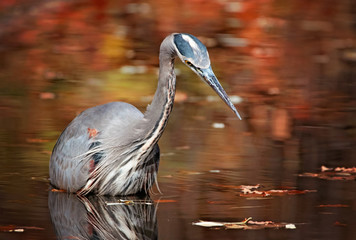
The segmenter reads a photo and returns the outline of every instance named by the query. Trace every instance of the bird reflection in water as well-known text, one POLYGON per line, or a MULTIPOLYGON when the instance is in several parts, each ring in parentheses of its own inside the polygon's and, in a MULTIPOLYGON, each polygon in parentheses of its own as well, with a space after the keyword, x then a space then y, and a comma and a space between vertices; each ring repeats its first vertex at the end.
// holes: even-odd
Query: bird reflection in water
POLYGON ((85 197, 72 194, 57 192, 50 192, 48 203, 52 222, 54 226, 56 233, 58 239, 103 239, 107 240, 116 239, 157 239, 157 233, 156 206, 148 196, 143 197, 135 196, 123 197, 125 198, 115 197, 99 196, 89 195, 85 197))

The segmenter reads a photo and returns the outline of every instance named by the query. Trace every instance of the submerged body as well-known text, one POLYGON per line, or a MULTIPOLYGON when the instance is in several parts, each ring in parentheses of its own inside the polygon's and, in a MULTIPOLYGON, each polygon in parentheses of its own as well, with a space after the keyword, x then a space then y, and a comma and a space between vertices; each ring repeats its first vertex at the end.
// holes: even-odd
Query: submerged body
POLYGON ((61 134, 55 146, 51 157, 49 170, 51 183, 54 187, 79 194, 85 194, 92 192, 101 195, 130 195, 142 192, 147 193, 150 188, 155 181, 157 174, 159 162, 159 148, 157 143, 166 125, 173 106, 176 81, 174 70, 174 60, 177 55, 189 67, 211 86, 232 110, 240 117, 220 84, 211 70, 209 57, 205 47, 197 38, 188 34, 171 34, 162 42, 160 50, 160 68, 158 86, 153 100, 144 114, 132 105, 122 102, 114 102, 87 109, 74 119, 61 134))

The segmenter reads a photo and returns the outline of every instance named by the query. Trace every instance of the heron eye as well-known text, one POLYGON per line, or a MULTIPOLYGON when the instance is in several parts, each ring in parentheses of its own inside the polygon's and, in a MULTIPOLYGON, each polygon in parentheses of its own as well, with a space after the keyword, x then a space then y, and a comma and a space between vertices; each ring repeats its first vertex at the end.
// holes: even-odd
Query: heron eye
POLYGON ((193 64, 189 61, 185 60, 185 63, 189 66, 193 66, 193 64))

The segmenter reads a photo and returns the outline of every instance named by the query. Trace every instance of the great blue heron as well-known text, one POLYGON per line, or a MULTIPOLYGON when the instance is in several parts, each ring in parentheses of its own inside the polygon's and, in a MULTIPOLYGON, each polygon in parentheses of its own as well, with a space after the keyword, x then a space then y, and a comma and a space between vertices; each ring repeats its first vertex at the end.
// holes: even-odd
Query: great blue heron
POLYGON ((50 181, 53 186, 59 189, 83 195, 93 191, 99 195, 130 195, 142 192, 147 193, 156 179, 160 157, 159 148, 157 143, 163 133, 173 106, 175 93, 176 79, 174 71, 174 60, 177 56, 192 70, 213 89, 241 120, 239 114, 212 71, 209 57, 206 47, 195 37, 189 34, 175 33, 166 37, 160 46, 159 59, 160 64, 158 86, 152 102, 144 114, 130 104, 122 102, 113 102, 87 109, 75 118, 62 133, 54 147, 49 166, 50 181))

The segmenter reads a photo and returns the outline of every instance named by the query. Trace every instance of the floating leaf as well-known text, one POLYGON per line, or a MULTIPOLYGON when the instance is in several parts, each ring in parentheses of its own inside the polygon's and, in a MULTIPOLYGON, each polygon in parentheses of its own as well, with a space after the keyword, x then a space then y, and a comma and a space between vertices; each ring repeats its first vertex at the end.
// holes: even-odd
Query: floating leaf
POLYGON ((262 225, 273 224, 273 222, 271 221, 249 221, 250 224, 258 225, 262 225))
POLYGON ((272 228, 279 229, 277 228, 295 229, 297 229, 296 228, 295 224, 289 223, 275 223, 272 221, 251 221, 251 216, 243 221, 239 222, 227 222, 205 221, 201 220, 192 223, 193 225, 210 228, 216 228, 233 229, 258 230, 256 229, 272 228))
POLYGON ((330 168, 323 166, 321 166, 321 172, 332 171, 333 169, 334 168, 330 168))
POLYGON ((240 189, 248 190, 257 189, 261 187, 261 185, 259 184, 255 185, 243 185, 239 186, 242 188, 240 189))
POLYGON ((322 179, 327 180, 355 180, 356 178, 356 167, 348 168, 342 167, 330 168, 323 166, 321 166, 321 172, 319 173, 303 173, 298 175, 298 176, 303 177, 310 177, 322 179))
POLYGON ((238 189, 242 190, 240 196, 247 197, 260 197, 277 196, 290 195, 305 194, 311 192, 316 192, 316 190, 304 190, 286 189, 282 189, 262 190, 256 190, 261 188, 261 184, 253 185, 241 185, 237 186, 233 185, 209 184, 217 187, 221 187, 234 189, 238 189))
POLYGON ((338 208, 342 207, 347 208, 345 207, 350 207, 349 205, 341 204, 323 204, 325 205, 320 205, 317 207, 321 207, 326 208, 324 207, 333 208, 338 208))
POLYGON ((234 226, 241 225, 239 226, 244 225, 251 219, 253 219, 250 217, 240 222, 223 222, 207 221, 199 220, 198 222, 194 222, 191 224, 204 227, 222 227, 233 228, 234 226))
POLYGON ((341 167, 336 167, 334 170, 334 171, 339 172, 356 173, 356 167, 349 168, 341 167))
POLYGON ((286 224, 285 227, 287 229, 296 229, 296 226, 293 224, 286 224))
POLYGON ((265 197, 270 196, 275 196, 292 195, 305 194, 311 192, 316 192, 316 190, 276 190, 258 191, 254 190, 254 191, 247 192, 243 192, 240 196, 248 197, 259 196, 265 197))
POLYGON ((220 222, 204 221, 200 220, 197 222, 193 222, 192 224, 197 226, 208 227, 223 227, 224 225, 225 224, 220 222))

